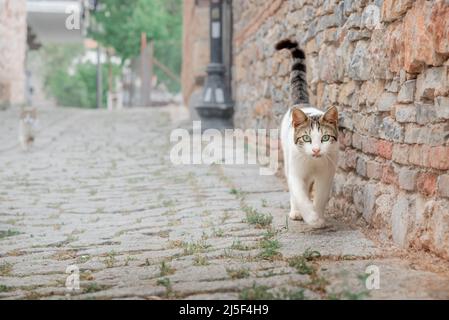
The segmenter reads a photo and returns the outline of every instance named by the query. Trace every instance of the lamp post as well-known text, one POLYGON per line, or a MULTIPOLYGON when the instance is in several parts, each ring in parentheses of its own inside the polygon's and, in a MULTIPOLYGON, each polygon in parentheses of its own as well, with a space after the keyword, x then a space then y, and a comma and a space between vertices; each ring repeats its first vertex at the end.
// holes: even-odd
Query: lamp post
POLYGON ((200 117, 205 118, 217 117, 220 118, 230 118, 233 113, 233 105, 228 86, 225 84, 225 75, 226 69, 223 63, 223 0, 211 0, 210 5, 210 49, 211 61, 207 68, 207 77, 205 83, 201 102, 195 107, 200 117))

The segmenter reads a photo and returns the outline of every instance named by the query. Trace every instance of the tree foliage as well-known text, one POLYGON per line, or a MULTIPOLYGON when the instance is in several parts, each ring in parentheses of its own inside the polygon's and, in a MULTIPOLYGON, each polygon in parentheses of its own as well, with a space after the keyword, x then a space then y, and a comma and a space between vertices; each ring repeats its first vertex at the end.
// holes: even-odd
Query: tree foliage
MULTIPOLYGON (((66 106, 88 108, 96 108, 96 75, 97 69, 95 64, 91 62, 81 62, 76 60, 85 55, 85 49, 80 45, 69 45, 46 45, 37 53, 45 66, 43 72, 45 89, 56 101, 61 106, 66 106)), ((103 77, 103 93, 102 91, 103 106, 105 106, 108 87, 107 78, 107 70, 108 66, 103 65, 102 69, 103 77)), ((117 66, 113 66, 113 74, 118 74, 118 70, 117 66)))
MULTIPOLYGON (((155 57, 169 68, 176 74, 180 74, 181 64, 182 13, 182 0, 101 0, 97 11, 93 14, 94 20, 89 35, 106 47, 111 47, 115 50, 115 54, 122 59, 122 63, 127 59, 139 56, 140 50, 141 32, 146 33, 148 40, 154 40, 155 52, 155 57)), ((176 85, 159 70, 156 67, 155 71, 159 78, 168 84, 171 89, 175 89, 176 85)))

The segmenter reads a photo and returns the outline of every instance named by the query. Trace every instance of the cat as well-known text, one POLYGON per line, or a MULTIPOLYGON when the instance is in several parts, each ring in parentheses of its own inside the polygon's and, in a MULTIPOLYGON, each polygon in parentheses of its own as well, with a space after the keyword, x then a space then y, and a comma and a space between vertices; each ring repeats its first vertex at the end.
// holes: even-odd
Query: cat
POLYGON ((324 112, 310 105, 307 90, 305 54, 298 46, 297 42, 286 39, 276 43, 275 50, 289 49, 292 57, 292 64, 290 78, 290 97, 292 105, 283 117, 281 125, 281 142, 284 158, 284 168, 290 194, 290 210, 289 217, 294 220, 303 220, 308 224, 315 227, 321 227, 325 225, 324 212, 329 199, 338 158, 338 111, 335 106, 331 106, 324 112), (313 189, 313 201, 311 199, 313 189))
POLYGON ((21 146, 24 151, 28 151, 32 146, 35 140, 37 124, 37 113, 36 109, 23 109, 20 114, 19 127, 19 141, 21 146))

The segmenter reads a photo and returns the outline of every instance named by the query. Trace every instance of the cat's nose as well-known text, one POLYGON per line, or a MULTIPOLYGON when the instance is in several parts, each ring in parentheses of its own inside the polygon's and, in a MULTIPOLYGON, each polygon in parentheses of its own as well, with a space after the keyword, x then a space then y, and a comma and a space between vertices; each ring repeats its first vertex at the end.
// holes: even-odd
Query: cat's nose
POLYGON ((320 153, 320 148, 312 148, 313 155, 319 155, 320 153))

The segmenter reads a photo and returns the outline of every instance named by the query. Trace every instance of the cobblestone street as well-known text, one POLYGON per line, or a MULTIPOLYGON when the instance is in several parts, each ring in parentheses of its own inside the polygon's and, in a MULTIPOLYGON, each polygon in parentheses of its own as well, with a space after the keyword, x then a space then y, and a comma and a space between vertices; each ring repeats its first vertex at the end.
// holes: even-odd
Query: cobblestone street
POLYGON ((430 256, 424 258, 375 242, 359 230, 331 220, 328 228, 313 231, 302 223, 286 219, 289 207, 288 194, 282 180, 275 176, 260 176, 258 167, 209 165, 173 166, 170 161, 170 131, 176 127, 189 125, 183 107, 135 109, 114 112, 60 108, 40 109, 40 130, 34 148, 29 152, 21 152, 17 140, 17 110, 0 111, 0 298, 23 299, 129 299, 238 299, 275 298, 282 299, 449 298, 449 280, 447 263, 430 256), (380 290, 367 290, 365 286, 366 268, 371 265, 378 266, 380 274, 380 290), (80 274, 80 289, 70 293, 66 288, 66 268, 76 264, 80 274))

